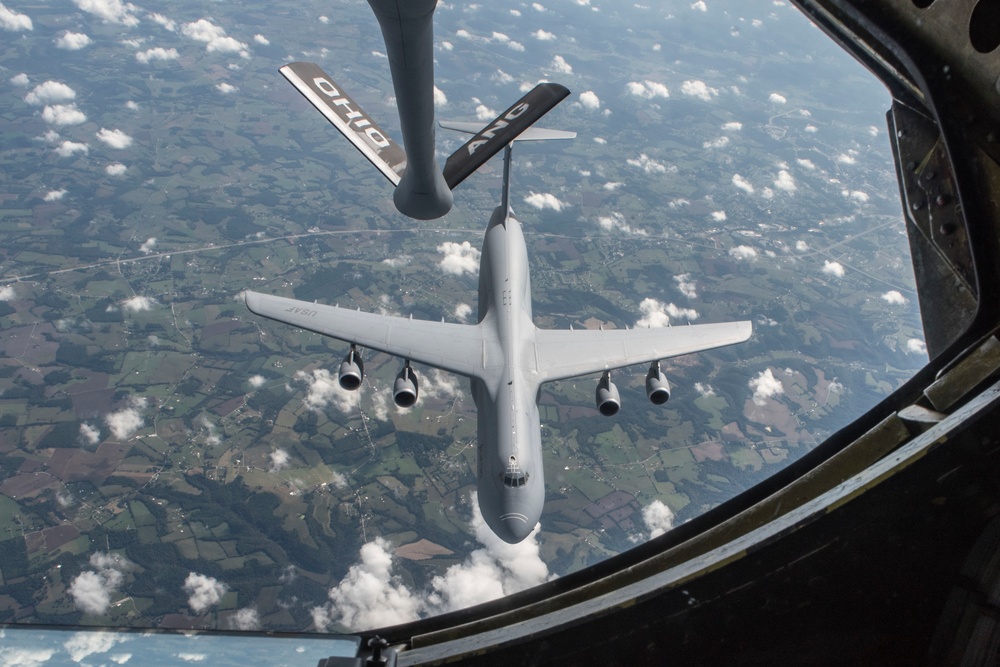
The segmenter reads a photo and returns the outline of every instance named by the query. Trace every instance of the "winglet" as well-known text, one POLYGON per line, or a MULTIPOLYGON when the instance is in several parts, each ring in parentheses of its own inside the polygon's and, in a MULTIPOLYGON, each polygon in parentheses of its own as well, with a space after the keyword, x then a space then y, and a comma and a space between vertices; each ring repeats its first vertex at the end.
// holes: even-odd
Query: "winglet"
POLYGON ((398 185, 407 163, 405 151, 387 135, 361 107, 350 97, 315 63, 303 62, 292 62, 280 68, 280 73, 384 175, 394 185, 398 185))
POLYGON ((540 83, 484 128, 479 131, 447 160, 443 171, 445 180, 449 188, 453 189, 486 162, 528 129, 539 119, 570 94, 569 90, 560 84, 550 83, 540 83))

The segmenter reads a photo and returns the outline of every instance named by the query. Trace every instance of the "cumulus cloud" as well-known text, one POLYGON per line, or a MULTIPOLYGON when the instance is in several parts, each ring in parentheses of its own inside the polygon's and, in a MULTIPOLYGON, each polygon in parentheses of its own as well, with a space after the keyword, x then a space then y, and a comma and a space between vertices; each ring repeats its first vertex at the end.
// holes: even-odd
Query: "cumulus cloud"
POLYGON ((62 200, 68 192, 66 189, 60 189, 58 190, 52 190, 46 193, 43 198, 44 202, 52 202, 62 200))
POLYGON ((531 36, 538 40, 543 41, 553 41, 557 37, 553 33, 546 31, 542 29, 539 29, 531 34, 531 36))
POLYGON ((840 154, 835 158, 836 162, 847 165, 853 165, 857 163, 856 156, 857 152, 853 150, 846 151, 848 152, 840 154))
POLYGON ((643 82, 632 81, 628 83, 626 87, 629 94, 645 99, 666 98, 670 98, 669 90, 664 84, 647 80, 643 82))
POLYGON ((80 50, 91 44, 92 40, 89 36, 83 33, 75 33, 67 31, 54 40, 56 47, 67 50, 80 50))
POLYGON ((811 160, 804 158, 800 158, 796 160, 800 166, 808 170, 812 171, 816 169, 815 164, 811 160))
POLYGON ((340 412, 349 413, 356 409, 359 404, 358 392, 347 391, 340 386, 337 377, 328 370, 323 368, 313 370, 311 374, 301 371, 296 371, 295 380, 307 382, 307 391, 304 401, 307 407, 312 410, 320 410, 328 405, 333 404, 340 412))
POLYGON ((646 236, 649 234, 644 230, 636 228, 629 224, 621 213, 617 212, 613 212, 608 216, 599 216, 597 220, 599 226, 606 231, 611 231, 616 230, 627 234, 641 236, 646 236))
POLYGON ((196 613, 200 614, 220 602, 227 589, 226 585, 211 577, 193 572, 190 572, 183 585, 183 589, 188 595, 188 606, 196 613))
POLYGON ((690 4, 691 9, 697 11, 703 12, 707 12, 707 3, 703 0, 698 0, 691 5, 690 4))
MULTIPOLYGON (((89 563, 93 569, 84 570, 74 578, 67 588, 67 593, 73 598, 75 606, 85 613, 99 615, 104 614, 110 606, 111 599, 117 592, 124 580, 124 574, 134 566, 124 557, 112 553, 96 552, 90 556, 89 563)), ((86 657, 87 653, 80 658, 86 657)))
POLYGON ((627 159, 627 165, 641 169, 645 174, 656 174, 665 173, 669 170, 666 165, 650 157, 643 152, 638 158, 632 159, 627 159))
POLYGON ((10 78, 10 83, 15 86, 20 87, 24 87, 30 84, 30 80, 27 74, 22 72, 10 78))
POLYGON ((101 128, 96 134, 97 139, 114 149, 123 149, 129 147, 133 141, 132 137, 128 135, 123 131, 118 129, 110 130, 106 128, 101 128))
POLYGON ((445 242, 437 246, 437 251, 443 254, 444 258, 439 263, 440 268, 447 273, 458 275, 466 273, 477 273, 481 254, 479 250, 471 245, 467 240, 461 243, 445 242))
POLYGON ((715 211, 711 213, 712 221, 718 222, 727 221, 727 215, 725 211, 715 211))
POLYGON ((151 310, 154 305, 156 305, 156 301, 153 298, 141 295, 137 295, 121 302, 122 310, 129 312, 139 312, 151 310))
POLYGON ((86 122, 87 118, 85 114, 76 107, 75 104, 53 104, 45 107, 42 112, 42 117, 44 121, 50 124, 61 126, 77 125, 86 122))
POLYGON ((184 24, 181 28, 182 35, 206 44, 206 51, 224 53, 239 53, 243 56, 248 56, 248 45, 226 34, 226 30, 203 18, 196 21, 184 24))
POLYGON ((460 303, 455 306, 453 313, 456 318, 457 319, 464 322, 467 321, 472 314, 472 307, 469 305, 464 303, 460 303))
POLYGON ((807 242, 803 240, 797 240, 795 246, 796 251, 800 252, 804 252, 809 250, 809 246, 807 242))
POLYGON ((157 239, 154 237, 149 237, 144 243, 139 246, 139 251, 145 254, 150 254, 154 249, 157 244, 157 239))
POLYGON ((694 386, 697 393, 702 397, 706 397, 715 396, 716 394, 714 390, 711 385, 699 382, 696 382, 694 386))
POLYGON ((138 430, 144 426, 144 419, 142 412, 146 407, 146 400, 140 397, 131 397, 128 406, 118 411, 112 412, 105 416, 105 422, 111 431, 112 435, 116 440, 123 441, 127 440, 138 430))
POLYGON ((795 192, 797 190, 797 186, 793 178, 787 170, 780 170, 777 178, 774 182, 775 187, 780 190, 791 193, 795 192))
POLYGON ((679 307, 672 303, 665 303, 653 298, 646 298, 638 305, 644 316, 635 322, 636 328, 656 328, 669 326, 672 319, 685 319, 689 321, 697 319, 699 315, 696 310, 679 307))
POLYGON ((253 38, 256 43, 266 46, 271 44, 268 38, 261 34, 255 34, 253 38))
POLYGON ((170 32, 176 32, 176 23, 171 19, 159 13, 151 13, 149 18, 170 32))
POLYGON ((601 104, 600 99, 594 91, 589 90, 580 94, 579 99, 580 103, 585 109, 592 110, 600 109, 601 104))
POLYGON ((891 290, 881 295, 881 299, 892 305, 902 305, 907 303, 909 301, 897 290, 891 290))
POLYGON ((240 609, 229 618, 229 628, 241 631, 256 631, 261 629, 262 625, 258 611, 250 607, 240 609))
POLYGON ((435 85, 433 88, 433 94, 434 104, 435 108, 439 109, 447 105, 448 101, 446 96, 444 92, 435 85))
POLYGON ((759 406, 766 406, 767 399, 778 395, 783 394, 783 388, 779 380, 774 377, 772 370, 768 368, 757 376, 749 381, 748 386, 754 391, 752 399, 755 404, 759 406))
POLYGON ((491 121, 497 117, 497 112, 494 110, 482 104, 477 104, 476 111, 477 119, 481 121, 491 121))
POLYGON ((555 55, 549 67, 556 72, 562 74, 572 74, 573 70, 571 65, 560 55, 555 55))
POLYGON ((54 103, 67 102, 75 99, 76 93, 71 87, 61 82, 52 80, 48 80, 35 86, 24 98, 25 102, 32 105, 41 106, 54 103))
POLYGON ((16 295, 14 287, 11 285, 4 285, 0 287, 0 301, 5 302, 10 301, 14 299, 16 295))
POLYGON ((661 501, 657 499, 642 509, 642 515, 643 521, 650 534, 650 539, 657 537, 667 532, 673 528, 675 517, 674 512, 666 505, 661 501))
POLYGON ((524 197, 524 202, 533 207, 540 210, 551 209, 560 212, 568 205, 550 193, 539 193, 531 192, 528 196, 524 197))
POLYGON ((105 172, 110 176, 118 176, 123 175, 127 171, 127 167, 123 164, 119 163, 114 163, 105 167, 105 172))
POLYGON ((179 58, 179 54, 176 48, 169 48, 156 47, 135 53, 136 60, 143 64, 147 64, 152 61, 162 61, 175 60, 179 58))
POLYGON ((31 18, 25 14, 21 14, 9 9, 0 2, 0 28, 10 31, 28 31, 33 30, 33 26, 31 18))
POLYGON ((845 189, 841 192, 844 196, 851 200, 862 204, 868 202, 870 198, 868 194, 862 191, 845 189))
POLYGON ((678 288, 684 296, 690 299, 694 299, 697 298, 697 286, 695 281, 691 277, 691 273, 685 273, 672 277, 678 288))
POLYGON ((92 446, 96 445, 100 442, 101 436, 99 428, 85 422, 80 424, 80 437, 85 444, 92 446))
POLYGON ((734 121, 723 123, 722 128, 725 131, 741 131, 743 126, 742 122, 734 121))
POLYGON ((135 9, 134 5, 121 3, 121 0, 74 0, 74 4, 83 11, 96 16, 107 22, 114 23, 130 27, 137 25, 139 21, 131 12, 135 9))
POLYGON ((749 194, 754 194, 755 190, 752 184, 739 174, 733 174, 732 181, 733 185, 749 194))
POLYGON ((684 95, 696 98, 705 101, 709 101, 720 93, 717 89, 709 87, 705 82, 698 80, 687 80, 682 83, 681 91, 684 95))
POLYGON ((290 456, 287 450, 279 448, 270 453, 270 461, 269 472, 278 472, 289 467, 290 460, 290 456))
POLYGON ((842 278, 845 274, 845 269, 841 263, 834 261, 825 260, 824 265, 822 269, 822 273, 837 278, 842 278))
POLYGON ((247 379, 252 388, 259 388, 266 383, 266 379, 263 375, 256 374, 247 379))
POLYGON ((215 85, 215 89, 224 94, 230 94, 236 91, 237 87, 233 85, 226 82, 221 82, 215 85))
POLYGON ((927 355, 927 350, 926 344, 925 342, 915 338, 907 339, 906 350, 909 353, 927 355))
POLYGON ((728 250, 728 255, 739 260, 746 260, 748 261, 756 259, 758 253, 754 248, 744 245, 739 245, 728 250))
POLYGON ((772 92, 769 96, 769 101, 773 104, 784 104, 788 101, 784 96, 776 92, 772 92))
POLYGON ((721 136, 713 140, 703 142, 703 148, 708 149, 717 149, 724 148, 730 142, 730 138, 727 136, 721 136))

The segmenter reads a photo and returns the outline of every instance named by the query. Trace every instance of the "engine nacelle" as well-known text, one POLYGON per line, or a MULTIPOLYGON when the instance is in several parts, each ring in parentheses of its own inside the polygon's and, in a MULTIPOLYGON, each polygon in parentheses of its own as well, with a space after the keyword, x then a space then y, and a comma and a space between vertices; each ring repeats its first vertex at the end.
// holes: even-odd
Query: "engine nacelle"
POLYGON ((355 391, 361 386, 364 375, 363 360, 353 344, 350 350, 342 362, 339 371, 339 383, 342 388, 349 391, 355 391))
POLYGON ((418 395, 418 379, 416 374, 407 361, 402 370, 398 373, 394 382, 393 393, 393 400, 398 407, 405 408, 410 408, 416 403, 418 395))
POLYGON ((611 380, 609 371, 605 371, 598 384, 596 392, 596 404, 600 413, 605 416, 613 416, 619 412, 621 405, 620 397, 617 387, 611 380))
POLYGON ((664 373, 660 370, 658 361, 653 361, 646 376, 646 391, 648 399, 655 405, 661 405, 666 403, 670 397, 670 385, 664 373))

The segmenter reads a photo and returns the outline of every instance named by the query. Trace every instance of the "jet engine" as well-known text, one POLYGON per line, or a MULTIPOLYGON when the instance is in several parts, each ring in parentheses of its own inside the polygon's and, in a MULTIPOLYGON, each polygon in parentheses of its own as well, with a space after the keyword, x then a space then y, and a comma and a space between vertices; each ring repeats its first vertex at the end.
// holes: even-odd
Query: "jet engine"
POLYGON ((619 412, 621 405, 619 393, 617 388, 610 378, 610 371, 605 371, 598 384, 596 392, 596 405, 601 414, 605 416, 613 416, 619 412))
POLYGON ((362 358, 353 344, 341 364, 339 374, 339 385, 346 390, 352 391, 356 390, 361 386, 364 374, 362 358))
POLYGON ((670 397, 670 385, 665 375, 660 369, 658 360, 651 363, 646 379, 646 391, 648 399, 655 405, 661 405, 667 402, 670 397))
POLYGON ((402 408, 408 408, 414 405, 418 396, 418 379, 416 374, 410 366, 409 362, 408 361, 397 375, 394 382, 393 393, 393 399, 396 405, 402 408))

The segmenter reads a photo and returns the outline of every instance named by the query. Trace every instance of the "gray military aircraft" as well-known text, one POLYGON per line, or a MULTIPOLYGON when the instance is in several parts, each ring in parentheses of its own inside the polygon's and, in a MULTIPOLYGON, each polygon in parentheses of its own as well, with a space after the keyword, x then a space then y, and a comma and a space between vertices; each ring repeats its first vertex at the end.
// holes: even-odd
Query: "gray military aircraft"
MULTIPOLYGON (((418 377, 411 364, 415 362, 468 377, 477 411, 477 488, 481 512, 488 526, 507 543, 518 543, 528 536, 538 522, 545 502, 540 425, 537 401, 542 383, 601 372, 596 393, 597 409, 607 417, 619 412, 621 401, 610 370, 649 362, 646 378, 646 395, 655 405, 667 402, 671 388, 658 362, 667 358, 743 342, 753 332, 749 321, 643 329, 586 330, 543 330, 533 324, 529 264, 524 236, 509 204, 511 149, 514 140, 570 137, 574 134, 528 127, 513 137, 504 133, 505 152, 501 203, 492 213, 482 246, 479 282, 478 321, 475 325, 427 321, 376 314, 247 291, 244 298, 248 309, 259 315, 350 343, 350 348, 340 367, 339 382, 344 389, 358 390, 365 376, 359 347, 384 352, 405 360, 392 386, 394 402, 403 409, 415 405, 418 395, 418 377)), ((493 124, 478 132, 468 123, 442 123, 449 128, 476 133, 464 149, 473 156, 480 144, 498 141, 493 124)), ((358 114, 355 118, 369 118, 352 102, 341 104, 338 100, 347 99, 332 82, 328 84, 338 94, 318 97, 321 106, 349 108, 358 114)), ((525 117, 538 117, 530 93, 507 112, 512 122, 525 117)), ((548 89, 541 95, 546 105, 562 91, 548 89)), ((381 131, 368 120, 361 128, 381 137, 381 131)), ((378 167, 380 156, 361 150, 378 167)), ((295 63, 298 72, 307 64, 295 63)))

